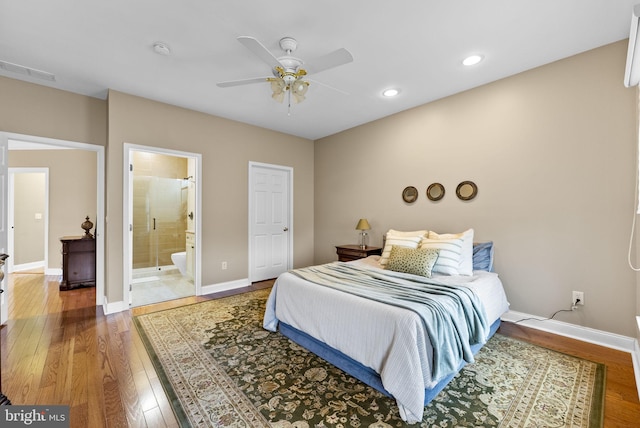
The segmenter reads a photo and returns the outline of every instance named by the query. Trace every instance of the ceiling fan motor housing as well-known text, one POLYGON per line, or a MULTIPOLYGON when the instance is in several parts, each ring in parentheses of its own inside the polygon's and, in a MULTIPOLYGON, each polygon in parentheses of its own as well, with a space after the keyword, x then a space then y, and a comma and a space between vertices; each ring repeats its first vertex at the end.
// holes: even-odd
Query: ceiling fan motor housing
POLYGON ((290 37, 285 37, 280 40, 279 44, 281 48, 281 49, 289 54, 297 49, 297 42, 294 38, 290 37))

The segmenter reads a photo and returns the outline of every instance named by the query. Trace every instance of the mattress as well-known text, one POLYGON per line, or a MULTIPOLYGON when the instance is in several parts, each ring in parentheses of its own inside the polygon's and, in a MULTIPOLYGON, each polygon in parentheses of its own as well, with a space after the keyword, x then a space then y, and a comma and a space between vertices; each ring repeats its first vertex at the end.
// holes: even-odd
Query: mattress
MULTIPOLYGON (((421 420, 425 399, 425 391, 437 385, 439 380, 432 379, 430 363, 433 357, 433 347, 425 331, 421 318, 414 311, 364 298, 310 282, 288 272, 278 277, 268 300, 263 324, 266 329, 276 332, 279 321, 336 350, 379 374, 384 387, 397 401, 401 416, 409 423, 421 420)), ((496 273, 475 270, 473 276, 433 276, 439 281, 453 285, 463 284, 474 291, 483 305, 489 324, 493 324, 509 308, 501 281, 496 273)), ((365 259, 349 262, 371 269, 381 269, 378 256, 372 256, 365 259)))

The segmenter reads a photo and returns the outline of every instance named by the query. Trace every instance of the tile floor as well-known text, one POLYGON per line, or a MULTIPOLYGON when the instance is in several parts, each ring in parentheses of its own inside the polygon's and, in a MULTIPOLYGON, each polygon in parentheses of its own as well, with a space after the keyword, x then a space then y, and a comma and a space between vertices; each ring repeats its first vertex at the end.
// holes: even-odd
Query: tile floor
POLYGON ((195 295, 195 286, 192 280, 182 276, 177 269, 167 269, 163 270, 155 270, 151 271, 147 270, 134 271, 133 275, 132 294, 132 307, 136 307, 195 295))

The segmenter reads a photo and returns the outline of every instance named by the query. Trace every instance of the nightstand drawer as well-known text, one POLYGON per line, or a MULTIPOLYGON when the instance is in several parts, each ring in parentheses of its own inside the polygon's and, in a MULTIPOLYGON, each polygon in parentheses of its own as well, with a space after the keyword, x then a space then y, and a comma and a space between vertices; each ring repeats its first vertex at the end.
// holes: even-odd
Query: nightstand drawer
POLYGON ((381 255, 382 249, 383 248, 377 247, 368 246, 364 248, 358 245, 341 245, 336 247, 339 262, 340 261, 350 261, 365 258, 371 255, 381 255))

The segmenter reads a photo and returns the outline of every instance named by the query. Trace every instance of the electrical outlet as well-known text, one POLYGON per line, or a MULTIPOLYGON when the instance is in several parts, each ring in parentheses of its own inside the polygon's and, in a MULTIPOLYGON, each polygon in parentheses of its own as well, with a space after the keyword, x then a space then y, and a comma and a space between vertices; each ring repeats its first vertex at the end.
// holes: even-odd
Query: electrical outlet
POLYGON ((572 305, 575 305, 577 300, 579 300, 580 301, 576 304, 579 305, 584 305, 584 293, 580 291, 573 291, 572 294, 572 305))
POLYGON ((225 261, 223 261, 221 265, 221 269, 224 270, 228 269, 227 268, 227 262, 225 261))

